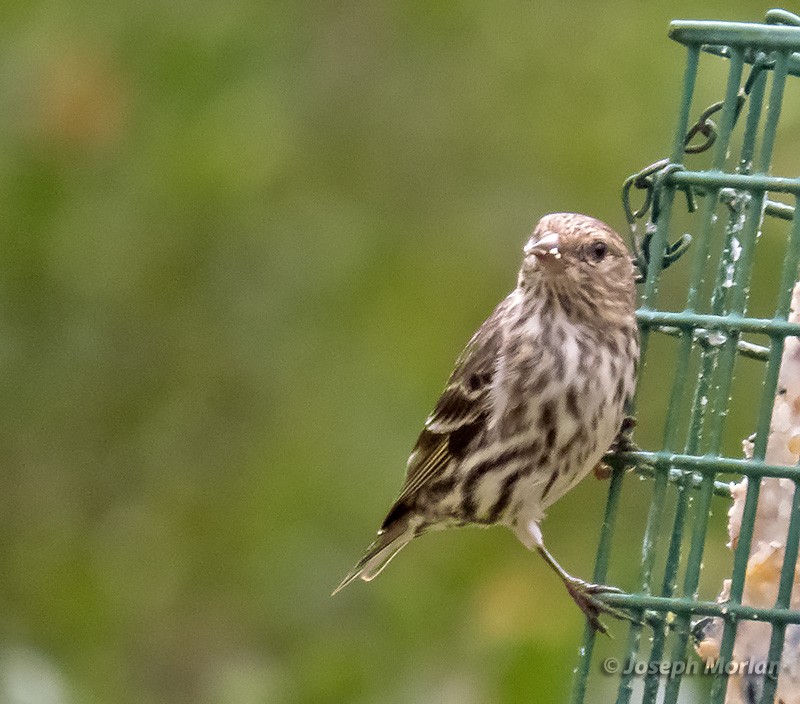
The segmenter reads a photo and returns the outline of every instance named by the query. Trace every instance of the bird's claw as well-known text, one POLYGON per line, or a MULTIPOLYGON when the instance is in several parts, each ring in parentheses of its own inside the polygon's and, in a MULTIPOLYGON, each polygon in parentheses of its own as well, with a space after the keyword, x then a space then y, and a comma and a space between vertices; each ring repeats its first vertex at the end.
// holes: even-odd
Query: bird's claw
POLYGON ((637 422, 635 417, 629 415, 624 417, 619 430, 614 440, 608 450, 604 458, 600 460, 593 470, 595 477, 599 480, 604 480, 610 478, 613 472, 613 469, 619 467, 619 461, 615 459, 615 456, 622 453, 635 452, 640 451, 641 448, 633 441, 632 434, 637 422))
POLYGON ((640 449, 632 439, 632 433, 636 426, 637 422, 635 417, 628 415, 623 418, 620 428, 608 452, 615 454, 625 452, 638 451, 640 449))
POLYGON ((599 479, 604 479, 611 475, 612 469, 631 469, 633 465, 627 464, 623 465, 618 455, 628 453, 641 451, 641 448, 632 440, 632 433, 636 426, 636 420, 633 416, 627 415, 623 420, 620 428, 614 440, 608 450, 605 456, 598 466, 594 469, 595 476, 599 479), (604 468, 602 465, 606 465, 607 471, 603 472, 604 468))
POLYGON ((636 621, 633 617, 621 610, 607 604, 595 596, 601 594, 622 594, 622 590, 611 586, 586 582, 580 579, 573 578, 564 582, 571 597, 583 612, 593 629, 604 634, 608 633, 607 628, 599 618, 601 614, 607 614, 621 620, 636 621))

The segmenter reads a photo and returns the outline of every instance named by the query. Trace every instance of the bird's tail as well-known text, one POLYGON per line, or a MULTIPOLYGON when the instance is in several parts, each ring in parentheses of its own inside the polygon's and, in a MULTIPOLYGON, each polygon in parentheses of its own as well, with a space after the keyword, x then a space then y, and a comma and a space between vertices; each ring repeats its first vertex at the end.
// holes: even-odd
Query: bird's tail
POLYGON ((365 554, 331 594, 336 594, 353 581, 359 577, 365 581, 370 581, 376 577, 402 548, 415 537, 415 527, 411 518, 407 515, 381 530, 375 540, 368 548, 365 554))

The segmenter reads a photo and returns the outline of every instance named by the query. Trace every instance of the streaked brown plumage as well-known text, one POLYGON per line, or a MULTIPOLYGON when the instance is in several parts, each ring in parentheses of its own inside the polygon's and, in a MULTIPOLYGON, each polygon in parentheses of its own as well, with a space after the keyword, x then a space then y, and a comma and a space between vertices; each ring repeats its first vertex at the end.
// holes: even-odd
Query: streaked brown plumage
POLYGON ((467 525, 504 525, 514 531, 524 546, 539 551, 563 581, 594 627, 604 630, 598 618, 599 611, 610 611, 593 594, 611 588, 588 584, 567 574, 545 548, 539 526, 547 508, 591 471, 612 444, 622 424, 626 405, 634 391, 638 350, 633 263, 621 238, 604 223, 585 215, 560 213, 543 216, 526 244, 516 287, 500 304, 469 341, 409 457, 405 484, 364 557, 338 586, 337 592, 357 577, 371 581, 403 546, 427 530, 467 525))

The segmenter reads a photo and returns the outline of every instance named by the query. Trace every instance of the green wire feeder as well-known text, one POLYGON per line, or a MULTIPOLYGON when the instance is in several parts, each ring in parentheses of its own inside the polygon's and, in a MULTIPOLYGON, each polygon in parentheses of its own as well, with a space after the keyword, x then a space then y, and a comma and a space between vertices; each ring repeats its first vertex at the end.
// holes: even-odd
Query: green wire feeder
MULTIPOLYGON (((698 660, 692 653, 692 635, 702 639, 716 625, 720 659, 711 677, 710 694, 701 701, 773 703, 779 683, 776 672, 735 679, 729 673, 737 635, 745 621, 765 621, 769 660, 781 662, 788 625, 800 623, 800 612, 789 608, 800 529, 800 468, 768 464, 765 458, 785 338, 800 335, 800 324, 789 321, 790 304, 800 262, 800 218, 793 217, 800 191, 800 179, 771 176, 770 169, 787 76, 800 76, 800 18, 782 10, 770 10, 764 24, 705 21, 673 21, 669 36, 687 48, 682 94, 671 154, 625 180, 622 202, 633 233, 633 247, 643 289, 638 316, 642 338, 642 382, 648 378, 647 354, 652 335, 669 334, 677 347, 676 368, 668 375, 671 386, 660 449, 627 449, 607 458, 613 468, 593 578, 595 583, 606 583, 613 535, 620 513, 620 494, 628 466, 652 480, 637 592, 603 595, 608 604, 628 610, 636 620, 617 629, 618 671, 610 676, 593 657, 596 633, 587 627, 571 698, 572 704, 608 700, 609 684, 617 690, 615 701, 676 704, 685 676, 627 672, 624 663, 644 661, 650 664, 698 660), (772 608, 742 605, 762 477, 789 479, 794 492, 779 593, 772 608), (730 508, 731 480, 750 479, 741 489, 744 503, 727 602, 696 600, 712 499, 719 514, 730 508), (789 223, 779 286, 771 319, 746 317, 757 240, 764 216, 789 223), (758 409, 751 459, 722 456, 723 431, 729 407, 735 366, 740 355, 765 362, 762 388, 737 401, 758 409), (722 99, 701 112, 694 123, 689 122, 698 109, 692 103, 702 52, 713 55, 702 61, 727 62, 728 76, 722 99), (683 255, 688 261, 688 288, 683 311, 660 309, 658 286, 666 269, 683 255), (677 191, 685 198, 693 233, 676 238, 671 229, 677 191), (743 334, 759 334, 770 341, 765 347, 742 339, 743 334), (690 162, 703 153, 709 168, 693 169, 690 162), (634 190, 644 191, 639 209, 633 207, 634 190), (657 566, 665 572, 659 584, 652 577, 657 566), (657 537, 668 536, 665 556, 657 537), (769 194, 782 194, 790 203, 770 199, 769 194)), ((799 646, 785 652, 798 660, 799 646)))

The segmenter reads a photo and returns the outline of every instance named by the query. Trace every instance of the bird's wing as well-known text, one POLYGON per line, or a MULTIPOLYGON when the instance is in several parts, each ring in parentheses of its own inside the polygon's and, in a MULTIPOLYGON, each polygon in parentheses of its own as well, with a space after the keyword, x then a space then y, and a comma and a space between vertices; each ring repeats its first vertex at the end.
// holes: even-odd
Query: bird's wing
POLYGON ((499 352, 502 344, 503 327, 501 323, 511 304, 510 297, 501 303, 473 336, 458 359, 447 385, 425 425, 409 458, 405 483, 395 505, 387 518, 391 517, 394 510, 437 476, 452 458, 459 458, 468 444, 485 426, 489 409, 489 397, 499 352))

